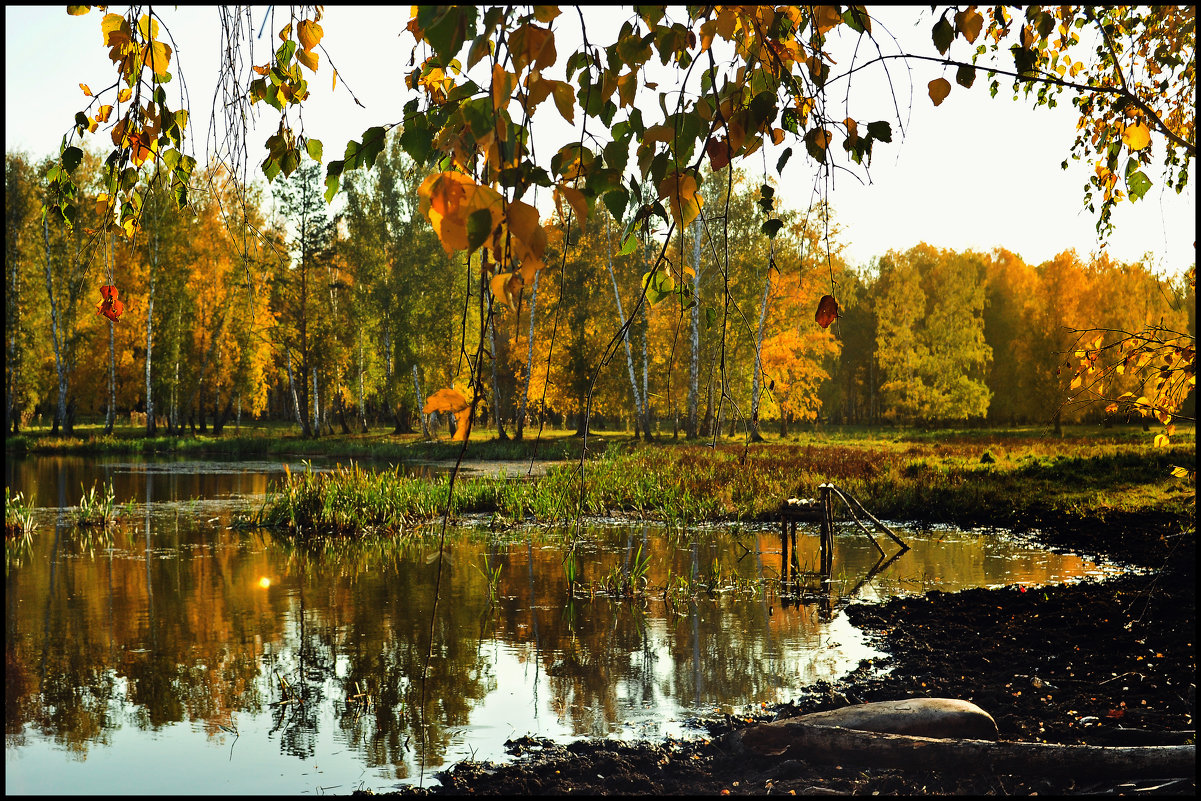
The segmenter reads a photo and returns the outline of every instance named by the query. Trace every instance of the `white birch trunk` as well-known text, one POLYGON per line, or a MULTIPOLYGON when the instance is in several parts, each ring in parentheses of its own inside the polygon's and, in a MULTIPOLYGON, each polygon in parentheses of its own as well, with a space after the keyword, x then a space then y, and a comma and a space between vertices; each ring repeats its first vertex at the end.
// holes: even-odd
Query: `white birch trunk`
POLYGON ((687 433, 688 438, 695 438, 698 434, 699 378, 699 326, 700 304, 701 246, 702 224, 699 216, 693 223, 693 305, 691 309, 691 347, 688 402, 687 433))
POLYGON ((765 282, 765 287, 761 304, 761 310, 755 344, 755 353, 753 369, 751 416, 751 441, 760 441, 762 437, 759 431, 759 413, 761 381, 761 351, 771 283, 771 269, 769 265, 765 282))
POLYGON ((157 264, 158 249, 157 244, 158 239, 156 231, 151 250, 151 264, 149 272, 146 331, 146 351, 145 374, 146 406, 146 432, 149 436, 155 432, 155 413, 152 390, 153 317, 154 299, 154 274, 157 264))
POLYGON ((503 427, 501 411, 501 399, 498 380, 496 361, 496 345, 494 315, 491 310, 493 303, 489 302, 490 309, 488 316, 488 332, 491 357, 491 375, 493 395, 493 414, 499 439, 508 439, 503 427))
MULTIPOLYGON (((635 412, 639 419, 643 419, 643 400, 640 395, 630 346, 628 330, 627 329, 623 341, 627 362, 627 366, 635 403, 635 412)), ((607 264, 613 286, 620 326, 624 328, 626 323, 620 297, 619 290, 612 263, 612 250, 608 217, 606 217, 606 246, 607 264)))
POLYGON ((523 430, 528 400, 529 388, 532 376, 532 368, 534 333, 534 326, 537 291, 540 271, 535 272, 529 308, 529 330, 526 369, 526 378, 524 384, 517 421, 517 438, 520 439, 523 430))
POLYGON ((58 398, 56 422, 62 426, 62 432, 66 434, 66 406, 67 384, 66 370, 62 353, 62 341, 59 330, 60 318, 52 287, 52 278, 50 260, 50 247, 48 229, 48 223, 43 216, 43 234, 45 246, 45 267, 46 287, 51 308, 52 338, 54 347, 56 374, 58 390, 58 398))
POLYGON ((293 403, 294 413, 299 426, 304 427, 299 402, 298 395, 296 390, 290 350, 285 349, 287 360, 287 371, 289 382, 289 387, 293 403))
POLYGON ((424 439, 430 439, 430 434, 427 415, 423 412, 423 400, 419 380, 417 365, 415 362, 412 366, 412 371, 418 416, 421 422, 422 433, 424 439))

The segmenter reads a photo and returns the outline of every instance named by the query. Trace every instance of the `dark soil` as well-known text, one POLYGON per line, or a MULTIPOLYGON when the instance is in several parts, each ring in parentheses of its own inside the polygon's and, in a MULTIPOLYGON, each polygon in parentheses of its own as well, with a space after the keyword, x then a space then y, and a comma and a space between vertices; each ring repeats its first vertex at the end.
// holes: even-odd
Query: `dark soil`
POLYGON ((1103 745, 1161 745, 1185 743, 1179 732, 1195 732, 1195 534, 1175 519, 1141 516, 1083 522, 1043 519, 1041 539, 1049 545, 1130 561, 1151 571, 1104 581, 1041 589, 1013 587, 898 599, 879 606, 860 604, 847 609, 852 622, 878 636, 881 649, 892 655, 881 665, 864 665, 844 680, 754 718, 706 721, 710 740, 627 743, 599 740, 560 745, 531 738, 509 742, 517 759, 508 765, 464 761, 439 774, 442 787, 406 789, 408 793, 481 794, 1111 794, 1196 794, 1195 775, 1178 780, 1033 777, 908 769, 881 769, 729 754, 719 736, 752 723, 856 703, 912 697, 946 697, 972 700, 995 717, 1001 740, 1103 745))

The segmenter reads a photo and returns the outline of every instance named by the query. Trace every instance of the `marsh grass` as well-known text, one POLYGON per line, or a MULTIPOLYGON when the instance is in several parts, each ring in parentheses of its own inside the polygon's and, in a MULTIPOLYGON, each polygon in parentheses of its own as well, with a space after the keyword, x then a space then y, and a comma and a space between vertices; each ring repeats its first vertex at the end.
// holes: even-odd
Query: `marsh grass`
MULTIPOLYGON (((580 468, 579 461, 561 462, 538 479, 459 478, 449 510, 452 517, 473 513, 492 514, 494 528, 530 521, 557 522, 584 516, 611 516, 658 520, 680 527, 706 521, 760 521, 773 519, 782 501, 790 497, 816 497, 818 484, 833 482, 861 500, 877 517, 1006 526, 1031 511, 1101 517, 1111 512, 1154 511, 1183 516, 1196 515, 1191 485, 1170 475, 1173 464, 1195 467, 1195 449, 1184 435, 1170 448, 1152 448, 1142 440, 1114 437, 1049 439, 1025 435, 988 436, 970 432, 929 439, 841 436, 795 444, 772 442, 754 447, 614 441, 580 468)), ((441 516, 447 508, 449 476, 409 477, 396 470, 366 470, 354 464, 325 472, 290 472, 273 486, 255 523, 294 531, 356 536, 369 532, 402 532, 441 516)))
POLYGON ((17 538, 29 538, 36 528, 32 509, 32 501, 27 503, 22 492, 18 491, 15 495, 10 495, 10 489, 5 487, 5 536, 6 540, 17 538))
POLYGON ((82 495, 74 513, 76 525, 82 528, 98 528, 105 529, 115 523, 117 515, 114 490, 111 481, 105 481, 98 492, 95 481, 90 489, 84 490, 81 484, 82 495))

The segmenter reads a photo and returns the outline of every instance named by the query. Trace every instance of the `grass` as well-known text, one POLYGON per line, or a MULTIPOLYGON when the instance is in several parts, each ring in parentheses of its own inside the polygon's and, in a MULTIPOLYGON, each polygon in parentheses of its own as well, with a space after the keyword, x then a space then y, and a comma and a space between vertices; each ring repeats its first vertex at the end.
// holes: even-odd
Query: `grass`
MULTIPOLYGON (((553 466, 543 478, 527 481, 482 478, 458 479, 450 508, 452 517, 473 513, 491 514, 494 527, 525 521, 563 521, 581 515, 644 518, 682 525, 703 521, 759 521, 772 519, 781 501, 792 496, 816 496, 819 483, 833 482, 861 500, 878 517, 952 523, 1010 525, 1040 514, 1103 518, 1112 513, 1154 513, 1186 518, 1196 516, 1191 482, 1170 475, 1173 464, 1195 469, 1195 450, 1186 434, 1169 448, 1153 448, 1144 441, 1118 436, 1050 440, 1006 432, 1001 437, 971 432, 934 439, 880 438, 838 432, 836 437, 799 444, 775 442, 752 447, 610 441, 602 453, 585 461, 582 479, 578 461, 553 466)), ((408 477, 393 469, 375 472, 353 465, 326 472, 288 473, 271 491, 255 523, 294 531, 356 536, 366 532, 401 532, 441 516, 446 509, 448 477, 408 477)))

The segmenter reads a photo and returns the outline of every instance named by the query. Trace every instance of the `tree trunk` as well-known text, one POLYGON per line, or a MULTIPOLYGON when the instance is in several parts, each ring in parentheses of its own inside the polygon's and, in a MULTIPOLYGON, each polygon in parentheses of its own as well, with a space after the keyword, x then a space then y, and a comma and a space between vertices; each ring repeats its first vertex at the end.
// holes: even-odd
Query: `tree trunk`
POLYGON ((337 392, 337 408, 342 435, 349 435, 351 432, 346 419, 344 397, 340 388, 337 392))
POLYGON ((647 303, 642 303, 641 308, 641 318, 640 334, 642 357, 642 379, 641 396, 643 401, 642 408, 642 423, 645 436, 648 440, 652 438, 651 425, 651 418, 648 379, 649 366, 647 334, 649 326, 647 303))
POLYGON ((429 440, 431 436, 427 417, 423 410, 424 402, 420 386, 418 371, 416 363, 412 364, 412 373, 417 407, 417 411, 421 424, 422 436, 424 440, 429 440))
POLYGON ((687 439, 695 439, 698 435, 699 377, 699 325, 700 303, 701 245, 701 220, 699 216, 693 223, 693 305, 691 309, 690 339, 691 343, 686 433, 687 439))
POLYGON ((529 388, 532 376, 532 366, 534 335, 534 326, 537 291, 540 271, 535 273, 529 309, 529 330, 525 380, 516 425, 516 438, 519 442, 522 438, 528 400, 529 388))
POLYGON ((359 342, 359 363, 358 386, 359 391, 358 398, 358 408, 361 433, 366 434, 368 430, 365 407, 364 384, 364 366, 363 343, 363 336, 362 329, 360 329, 359 342))
POLYGON ((753 372, 750 440, 754 442, 762 442, 763 438, 759 430, 759 415, 761 380, 762 379, 761 360, 762 345, 771 284, 771 262, 769 261, 764 291, 761 304, 761 310, 755 344, 753 372))
POLYGON ((108 395, 104 433, 111 435, 115 421, 116 409, 115 347, 114 338, 114 328, 112 320, 105 320, 108 324, 108 395))
POLYGON ((783 721, 751 727, 727 735, 726 744, 735 752, 875 767, 895 767, 1002 774, 1092 778, 1108 777, 1139 778, 1193 777, 1196 773, 1195 745, 1120 747, 920 737, 862 731, 844 728, 783 721))
MULTIPOLYGON (((623 340, 627 362, 628 373, 633 393, 637 418, 643 418, 643 400, 640 395, 633 361, 628 329, 626 330, 623 340)), ((618 285, 612 263, 612 251, 608 219, 606 215, 606 233, 607 241, 606 246, 607 264, 613 286, 620 327, 625 328, 626 323, 619 293, 618 285)), ((637 423, 635 429, 635 435, 637 439, 637 423)))
POLYGON ((157 265, 157 231, 152 242, 147 298, 145 384, 146 398, 145 404, 146 412, 146 436, 152 436, 156 435, 156 426, 152 387, 153 320, 154 296, 154 272, 157 265))
POLYGON ((60 329, 61 321, 53 290, 50 260, 50 245, 47 219, 43 216, 43 235, 45 246, 45 270, 46 286, 51 309, 52 337, 54 349, 58 396, 56 411, 51 433, 57 436, 61 423, 64 435, 70 435, 71 427, 67 417, 67 372, 62 353, 63 344, 60 329))
POLYGON ((508 436, 503 427, 503 421, 501 411, 501 397, 498 382, 497 372, 496 345, 494 315, 492 311, 493 303, 490 301, 487 321, 490 352, 491 373, 493 396, 492 408, 497 430, 498 440, 507 440, 508 436))
POLYGON ((293 403, 294 412, 298 423, 301 427, 303 436, 308 439, 311 435, 308 426, 307 417, 301 412, 292 365, 290 350, 285 347, 286 359, 286 364, 290 391, 293 403))
POLYGON ((311 399, 312 411, 312 429, 314 433, 314 437, 320 437, 320 419, 319 415, 320 401, 318 390, 317 370, 310 370, 312 382, 312 395, 311 399))

